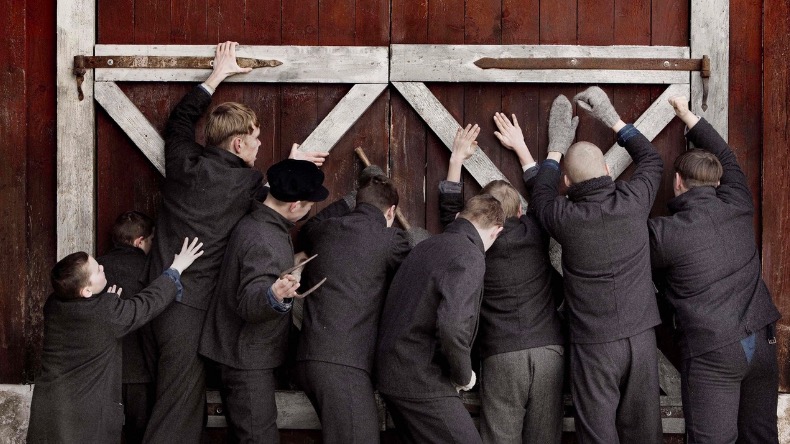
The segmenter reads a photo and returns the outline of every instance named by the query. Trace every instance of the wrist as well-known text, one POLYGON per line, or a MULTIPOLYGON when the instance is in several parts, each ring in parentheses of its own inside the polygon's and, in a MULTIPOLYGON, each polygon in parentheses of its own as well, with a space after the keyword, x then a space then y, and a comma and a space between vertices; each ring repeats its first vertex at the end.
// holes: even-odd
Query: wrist
POLYGON ((450 165, 453 166, 458 166, 458 167, 462 166, 466 159, 456 155, 452 154, 450 158, 450 165))

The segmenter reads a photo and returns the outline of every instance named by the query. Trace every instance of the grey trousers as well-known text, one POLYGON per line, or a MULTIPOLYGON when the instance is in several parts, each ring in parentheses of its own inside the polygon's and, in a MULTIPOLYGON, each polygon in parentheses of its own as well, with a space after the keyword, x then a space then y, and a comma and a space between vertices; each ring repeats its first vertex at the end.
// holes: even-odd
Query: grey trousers
POLYGON ((297 379, 316 410, 321 421, 323 442, 327 444, 378 444, 380 438, 379 421, 373 386, 369 374, 362 369, 331 363, 316 361, 300 361, 297 365, 297 379))
POLYGON ((279 433, 276 422, 277 416, 277 408, 275 400, 275 380, 272 369, 254 370, 246 370, 238 369, 224 365, 220 365, 222 387, 220 391, 223 403, 227 410, 229 443, 279 443, 279 433))
POLYGON ((769 344, 765 328, 755 333, 753 355, 748 360, 742 343, 738 341, 702 355, 683 360, 681 368, 683 406, 688 443, 751 443, 769 444, 778 442, 777 418, 778 370, 775 344, 769 344))
POLYGON ((595 443, 604 444, 630 443, 637 444, 661 443, 663 438, 660 414, 660 394, 656 343, 654 329, 651 328, 634 336, 606 343, 586 344, 571 344, 570 364, 572 397, 576 411, 575 424, 577 440, 581 444, 595 443))
POLYGON ((481 374, 481 435, 484 443, 511 443, 548 444, 560 442, 563 413, 562 395, 564 368, 563 345, 551 345, 494 355, 483 360, 481 374))
POLYGON ((174 302, 151 322, 158 351, 156 391, 156 398, 144 439, 145 443, 201 443, 206 414, 205 397, 206 392, 204 360, 198 355, 199 341, 206 312, 183 304, 174 302))
POLYGON ((415 399, 407 399, 383 395, 396 427, 396 431, 403 444, 443 443, 470 444, 482 444, 481 438, 469 414, 460 398, 456 396, 437 398, 415 399))

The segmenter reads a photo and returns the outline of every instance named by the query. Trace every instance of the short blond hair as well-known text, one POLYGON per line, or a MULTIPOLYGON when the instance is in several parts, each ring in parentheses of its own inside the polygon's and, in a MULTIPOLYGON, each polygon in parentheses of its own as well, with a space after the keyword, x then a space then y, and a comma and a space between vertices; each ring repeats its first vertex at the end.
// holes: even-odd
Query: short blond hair
POLYGON ((462 218, 471 222, 480 229, 488 229, 494 226, 504 226, 505 214, 500 203, 496 198, 489 194, 480 194, 473 197, 467 201, 462 211, 458 214, 458 218, 462 218))
POLYGON ((481 190, 481 194, 490 194, 500 202, 506 218, 519 216, 521 207, 521 201, 518 191, 508 182, 504 180, 494 180, 488 184, 481 190))
POLYGON ((212 110, 207 120, 205 128, 206 142, 208 146, 216 146, 224 149, 228 149, 226 145, 229 139, 236 136, 252 134, 259 125, 257 117, 254 111, 245 105, 237 102, 226 102, 219 105, 212 110))

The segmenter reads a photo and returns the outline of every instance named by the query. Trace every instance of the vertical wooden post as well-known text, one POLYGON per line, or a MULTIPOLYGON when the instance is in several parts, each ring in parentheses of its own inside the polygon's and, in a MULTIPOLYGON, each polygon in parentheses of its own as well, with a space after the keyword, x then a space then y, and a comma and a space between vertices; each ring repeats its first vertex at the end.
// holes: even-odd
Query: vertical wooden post
POLYGON ((729 99, 728 95, 729 81, 729 0, 691 0, 691 9, 690 45, 692 58, 700 58, 704 55, 708 55, 711 60, 711 76, 709 80, 709 90, 707 104, 707 110, 702 110, 702 97, 703 91, 701 75, 696 72, 692 73, 691 104, 692 111, 698 115, 705 117, 722 136, 726 141, 728 137, 728 113, 729 99))
POLYGON ((79 54, 92 55, 96 37, 96 0, 59 0, 57 4, 57 148, 57 260, 74 251, 83 250, 93 255, 95 246, 95 144, 93 90, 93 71, 88 69, 83 86, 84 100, 80 101, 77 92, 77 85, 72 70, 74 56, 79 54))

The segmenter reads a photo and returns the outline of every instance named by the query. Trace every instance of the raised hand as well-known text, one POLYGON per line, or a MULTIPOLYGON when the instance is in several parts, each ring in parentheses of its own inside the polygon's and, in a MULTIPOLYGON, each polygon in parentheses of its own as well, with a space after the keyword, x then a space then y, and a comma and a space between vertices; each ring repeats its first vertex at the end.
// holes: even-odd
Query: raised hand
POLYGON ((512 124, 505 114, 498 112, 494 114, 494 120, 498 130, 493 133, 504 147, 508 149, 518 152, 521 150, 527 150, 527 146, 524 140, 523 132, 519 125, 515 114, 512 114, 512 124))
POLYGON ((289 155, 289 159, 302 160, 313 162, 316 166, 321 167, 329 153, 327 152, 307 152, 298 150, 301 145, 294 143, 291 150, 289 155))
POLYGON ((579 117, 572 117, 572 105, 565 95, 560 94, 555 99, 552 105, 550 113, 548 134, 549 140, 548 152, 556 152, 565 155, 568 149, 573 141, 578 124, 579 117))
POLYGON ((122 288, 115 285, 111 285, 106 291, 107 293, 111 293, 115 294, 120 297, 122 293, 122 288))
POLYGON ((586 90, 576 95, 574 99, 578 106, 591 114, 598 120, 605 124, 608 127, 613 128, 620 120, 620 118, 610 101, 606 93, 600 88, 596 86, 592 86, 586 90))
POLYGON ((277 279, 271 287, 273 293, 276 299, 281 302, 286 298, 292 298, 297 296, 297 290, 300 284, 298 279, 293 274, 286 274, 281 278, 277 279))
POLYGON ((213 88, 215 88, 224 80, 228 77, 240 73, 245 73, 250 72, 253 68, 243 68, 238 65, 236 59, 236 47, 239 43, 227 41, 223 43, 218 43, 213 64, 213 71, 205 83, 213 88))
POLYGON ((668 103, 672 106, 675 113, 686 125, 690 129, 701 119, 689 110, 688 103, 688 98, 684 96, 676 96, 668 99, 668 103))
POLYGON ((176 269, 181 274, 199 257, 205 252, 201 248, 203 247, 203 243, 198 243, 198 239, 196 236, 191 243, 188 242, 188 238, 185 238, 180 252, 174 256, 174 260, 170 268, 176 269))
POLYGON ((462 163, 464 161, 471 157, 478 148, 478 145, 476 139, 480 132, 480 127, 477 125, 468 124, 465 128, 458 128, 453 142, 451 160, 454 158, 462 163))

